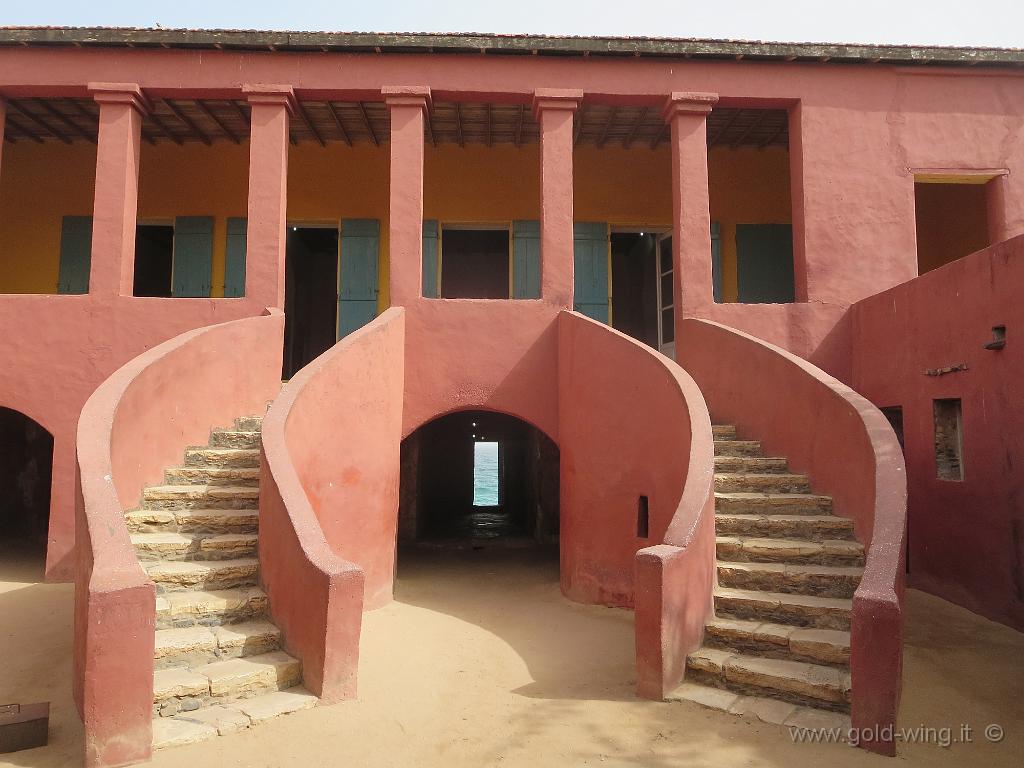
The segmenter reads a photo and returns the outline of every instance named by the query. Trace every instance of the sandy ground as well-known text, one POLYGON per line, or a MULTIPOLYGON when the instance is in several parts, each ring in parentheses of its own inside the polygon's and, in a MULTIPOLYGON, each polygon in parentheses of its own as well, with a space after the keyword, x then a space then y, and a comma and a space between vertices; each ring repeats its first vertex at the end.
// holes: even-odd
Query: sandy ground
MULTIPOLYGON (((974 727, 974 743, 943 746, 933 743, 904 744, 895 762, 841 745, 794 744, 784 728, 750 722, 693 705, 640 701, 634 697, 632 617, 627 611, 575 605, 561 598, 557 584, 557 560, 524 550, 424 551, 402 557, 395 603, 365 616, 358 701, 293 714, 242 733, 156 754, 152 766, 245 766, 446 766, 716 766, 723 768, 746 766, 1021 766, 1024 762, 1024 636, 923 593, 909 591, 904 699, 901 726, 951 727, 955 739, 963 721, 974 727), (991 722, 1004 727, 1005 740, 988 744, 981 732, 991 722)), ((82 733, 70 695, 72 586, 39 583, 39 567, 0 557, 0 702, 52 700, 51 741, 48 747, 0 756, 0 766, 78 766, 82 733)))

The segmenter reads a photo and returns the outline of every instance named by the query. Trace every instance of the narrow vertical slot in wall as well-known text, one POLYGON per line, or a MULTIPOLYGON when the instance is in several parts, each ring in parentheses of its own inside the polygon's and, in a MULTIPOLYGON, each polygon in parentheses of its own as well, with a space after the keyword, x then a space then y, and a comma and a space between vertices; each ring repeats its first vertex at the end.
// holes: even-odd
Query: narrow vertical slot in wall
POLYGON ((637 517, 637 536, 640 538, 649 538, 649 503, 647 495, 641 495, 638 500, 637 517))
POLYGON ((962 452, 962 416, 961 399, 938 399, 934 401, 935 458, 938 479, 954 481, 960 481, 964 479, 962 452))

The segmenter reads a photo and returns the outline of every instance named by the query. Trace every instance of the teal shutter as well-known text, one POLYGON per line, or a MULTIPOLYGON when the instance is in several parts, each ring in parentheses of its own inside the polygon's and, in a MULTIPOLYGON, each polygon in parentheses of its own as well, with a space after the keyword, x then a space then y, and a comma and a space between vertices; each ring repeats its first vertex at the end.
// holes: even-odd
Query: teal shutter
POLYGON ((225 258, 225 272, 224 297, 244 297, 245 289, 247 230, 247 219, 243 217, 233 217, 227 219, 227 236, 225 258))
POLYGON ((338 321, 338 339, 343 338, 372 320, 377 312, 379 239, 380 231, 379 221, 372 219, 347 219, 342 221, 339 280, 338 321))
POLYGON ((791 224, 736 224, 736 231, 738 300, 742 303, 794 303, 795 290, 791 224))
POLYGON ((172 297, 206 297, 211 296, 213 236, 213 217, 188 216, 175 218, 172 288, 172 297))
POLYGON ((65 216, 62 220, 60 251, 60 263, 58 285, 58 294, 83 294, 88 293, 91 260, 92 216, 65 216))
POLYGON ((423 296, 429 298, 438 298, 439 238, 439 223, 435 220, 424 220, 423 225, 422 269, 423 281, 423 296))
POLYGON ((574 309, 579 312, 603 323, 607 323, 609 318, 608 273, 608 228, 606 223, 575 223, 574 228, 574 309))
POLYGON ((711 223, 711 246, 712 266, 713 288, 713 298, 715 303, 722 303, 723 299, 723 271, 720 232, 720 223, 716 221, 711 223))
POLYGON ((541 295, 540 266, 540 221, 514 221, 513 226, 513 299, 538 299, 541 295))

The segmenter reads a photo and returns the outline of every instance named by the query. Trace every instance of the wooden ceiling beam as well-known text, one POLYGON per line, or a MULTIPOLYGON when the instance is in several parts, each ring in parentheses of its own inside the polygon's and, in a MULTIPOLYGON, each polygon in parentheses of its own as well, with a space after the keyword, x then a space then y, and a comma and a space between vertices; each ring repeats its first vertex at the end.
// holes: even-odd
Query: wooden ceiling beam
POLYGON ((492 105, 488 102, 485 106, 486 112, 486 146, 491 148, 492 144, 492 105))
POLYGON ((92 134, 77 123, 72 120, 66 115, 58 110, 47 100, 38 98, 33 100, 36 104, 60 121, 80 137, 91 143, 96 144, 98 140, 97 136, 92 134))
POLYGON ((610 110, 609 115, 602 130, 601 136, 597 142, 597 148, 603 148, 610 130, 614 122, 617 115, 617 108, 613 106, 610 110))
POLYGON ((171 99, 164 99, 163 101, 171 111, 193 134, 197 138, 205 145, 209 146, 213 143, 208 135, 171 99))
POLYGON ((746 129, 737 139, 730 143, 730 147, 734 149, 741 145, 755 128, 759 126, 768 113, 768 110, 761 110, 757 116, 746 129))
POLYGON ((783 121, 774 133, 773 133, 767 138, 761 141, 758 145, 758 149, 762 149, 774 142, 788 127, 788 113, 785 121, 783 121))
MULTIPOLYGON (((6 123, 16 129, 27 138, 39 144, 43 144, 44 140, 29 129, 28 129, 15 120, 11 114, 6 115, 6 123)), ((9 102, 7 106, 11 106, 9 102)))
POLYGON ((337 109, 331 101, 326 101, 327 107, 338 130, 341 135, 343 140, 348 146, 352 147, 352 140, 342 121, 337 109))
POLYGON ((629 132, 623 143, 624 148, 629 149, 644 119, 645 119, 650 108, 645 106, 646 107, 642 107, 629 132))
POLYGON ((317 141, 322 147, 326 147, 326 142, 315 126, 312 119, 301 101, 297 101, 297 113, 302 121, 312 134, 317 141))
POLYGON ((525 105, 520 104, 519 108, 519 112, 514 135, 514 145, 518 148, 521 143, 523 129, 525 117, 525 105))
POLYGON ((739 116, 743 110, 738 107, 718 129, 715 133, 708 141, 708 147, 713 146, 717 144, 719 140, 733 124, 739 116))
POLYGON ((194 100, 194 103, 200 111, 216 124, 221 131, 236 145, 241 143, 240 137, 225 124, 220 117, 217 116, 210 106, 201 100, 194 100))
POLYGON ((183 144, 183 140, 172 132, 170 130, 160 117, 154 112, 150 112, 148 116, 156 127, 165 135, 172 140, 175 144, 180 146, 183 144))
POLYGON ((362 101, 357 102, 362 118, 365 127, 374 145, 375 146, 379 146, 379 140, 373 128, 364 104, 362 101))
POLYGON ((650 148, 655 149, 662 140, 665 135, 669 130, 669 126, 666 121, 661 127, 655 136, 650 143, 650 148))
POLYGON ((28 111, 16 101, 12 100, 7 103, 8 108, 15 111, 19 115, 40 128, 44 131, 52 135, 65 144, 72 144, 71 140, 67 135, 56 129, 36 115, 28 111))
POLYGON ((459 102, 454 102, 455 114, 456 136, 458 145, 461 147, 465 146, 462 126, 461 109, 459 102))
POLYGON ((582 133, 584 121, 584 109, 577 109, 573 110, 574 124, 573 138, 572 141, 574 147, 579 143, 580 137, 582 133))

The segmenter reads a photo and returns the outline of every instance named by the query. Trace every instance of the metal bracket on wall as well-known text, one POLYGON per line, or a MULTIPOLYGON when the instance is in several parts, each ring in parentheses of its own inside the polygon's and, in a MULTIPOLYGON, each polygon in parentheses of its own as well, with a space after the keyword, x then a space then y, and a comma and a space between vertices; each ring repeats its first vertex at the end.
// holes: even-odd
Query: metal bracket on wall
POLYGON ((968 370, 966 363, 961 363, 956 365, 933 369, 926 369, 923 371, 924 375, 931 376, 942 376, 951 373, 968 370))

